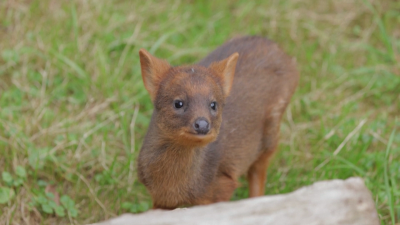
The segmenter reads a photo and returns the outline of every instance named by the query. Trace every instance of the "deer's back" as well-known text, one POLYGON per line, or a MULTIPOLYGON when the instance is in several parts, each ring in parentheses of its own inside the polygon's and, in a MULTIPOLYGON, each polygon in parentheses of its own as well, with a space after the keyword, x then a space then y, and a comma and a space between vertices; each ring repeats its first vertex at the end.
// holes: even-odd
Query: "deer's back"
POLYGON ((237 63, 234 81, 230 94, 227 98, 223 113, 223 120, 219 135, 216 141, 208 146, 210 151, 222 151, 222 158, 220 164, 220 172, 224 173, 228 173, 232 176, 238 176, 246 172, 249 167, 257 158, 264 149, 265 143, 278 137, 278 133, 275 134, 267 131, 275 128, 276 124, 279 124, 282 115, 297 85, 299 77, 294 60, 286 54, 273 42, 265 38, 256 36, 252 37, 243 37, 234 39, 226 43, 218 48, 201 61, 198 65, 208 66, 213 62, 223 60, 235 52, 239 52, 239 58, 237 63))

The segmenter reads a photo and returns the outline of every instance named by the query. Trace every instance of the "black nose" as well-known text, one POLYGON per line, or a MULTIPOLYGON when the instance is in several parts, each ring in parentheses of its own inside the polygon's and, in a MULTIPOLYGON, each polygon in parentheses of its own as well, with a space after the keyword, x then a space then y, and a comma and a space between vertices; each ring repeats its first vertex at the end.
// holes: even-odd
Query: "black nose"
POLYGON ((195 121, 194 126, 194 130, 199 134, 207 134, 209 132, 210 128, 208 121, 204 118, 199 118, 195 121))

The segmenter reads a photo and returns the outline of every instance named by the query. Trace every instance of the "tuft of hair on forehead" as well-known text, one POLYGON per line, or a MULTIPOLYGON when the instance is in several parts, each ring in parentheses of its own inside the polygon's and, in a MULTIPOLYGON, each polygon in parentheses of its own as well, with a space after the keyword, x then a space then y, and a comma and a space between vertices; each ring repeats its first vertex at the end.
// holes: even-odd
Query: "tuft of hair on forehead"
POLYGON ((162 92, 159 92, 159 98, 167 95, 180 95, 177 93, 184 93, 189 96, 193 96, 198 94, 210 96, 215 94, 215 97, 220 96, 224 96, 224 92, 222 86, 222 82, 216 74, 208 68, 195 65, 191 66, 183 66, 173 67, 168 73, 165 78, 161 83, 162 92))
POLYGON ((207 68, 195 65, 189 65, 185 66, 186 65, 182 66, 174 67, 176 69, 181 72, 183 72, 189 74, 202 74, 206 72, 207 70, 207 68))
POLYGON ((186 65, 182 66, 174 67, 173 73, 185 73, 191 75, 208 76, 212 76, 213 78, 217 78, 214 73, 213 71, 208 68, 196 65, 195 65, 184 66, 186 65))

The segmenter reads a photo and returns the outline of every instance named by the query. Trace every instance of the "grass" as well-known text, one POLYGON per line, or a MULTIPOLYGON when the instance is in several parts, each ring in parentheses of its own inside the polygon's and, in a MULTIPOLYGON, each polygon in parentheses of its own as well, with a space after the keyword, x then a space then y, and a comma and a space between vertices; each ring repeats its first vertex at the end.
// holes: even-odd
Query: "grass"
MULTIPOLYGON (((103 220, 125 212, 140 212, 149 209, 151 200, 145 189, 136 179, 136 158, 152 112, 152 106, 141 80, 137 50, 144 48, 175 65, 196 62, 226 40, 237 35, 254 34, 267 36, 275 41, 298 61, 301 78, 299 86, 282 123, 280 150, 268 171, 267 195, 286 193, 320 180, 343 179, 354 176, 362 176, 373 195, 382 224, 400 224, 400 120, 395 118, 400 116, 400 2, 388 0, 222 1, 120 1, 9 0, 0 2, 0 173, 0 224, 83 224, 103 220)), ((237 188, 233 200, 247 197, 247 185, 244 181, 242 187, 237 188)))

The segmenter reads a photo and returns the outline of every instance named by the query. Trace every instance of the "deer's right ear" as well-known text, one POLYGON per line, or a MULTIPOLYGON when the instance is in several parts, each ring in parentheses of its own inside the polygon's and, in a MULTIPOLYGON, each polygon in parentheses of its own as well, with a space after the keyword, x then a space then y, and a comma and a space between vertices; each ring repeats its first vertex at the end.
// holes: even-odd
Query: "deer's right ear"
POLYGON ((233 82, 236 66, 239 55, 237 52, 235 52, 227 58, 221 61, 215 62, 210 65, 209 68, 215 71, 221 80, 222 82, 223 90, 226 98, 229 95, 233 82))
POLYGON ((143 49, 140 49, 139 54, 140 58, 141 70, 142 77, 144 84, 145 87, 149 93, 152 101, 154 102, 154 101, 159 84, 166 73, 171 67, 169 63, 167 61, 159 59, 151 55, 150 53, 143 49))

